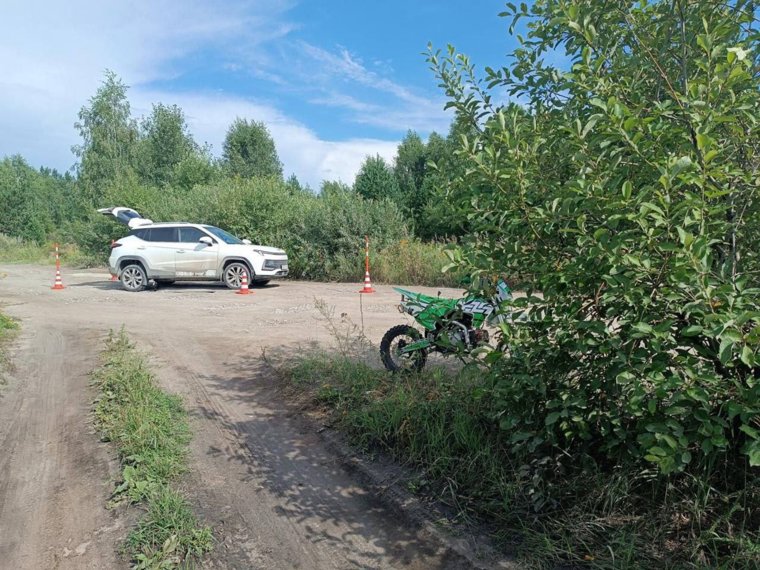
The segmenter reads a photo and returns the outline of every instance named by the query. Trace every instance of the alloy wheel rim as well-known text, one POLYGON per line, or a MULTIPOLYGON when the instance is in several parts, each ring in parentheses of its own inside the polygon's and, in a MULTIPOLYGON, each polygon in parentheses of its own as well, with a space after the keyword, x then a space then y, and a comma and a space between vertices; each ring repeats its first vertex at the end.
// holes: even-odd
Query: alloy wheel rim
POLYGON ((243 269, 239 266, 233 266, 228 268, 226 274, 227 282, 234 287, 238 288, 241 286, 242 282, 243 269))
POLYGON ((123 276, 123 281, 126 286, 131 289, 137 288, 143 283, 143 279, 142 274, 139 270, 133 268, 129 268, 124 271, 123 276))

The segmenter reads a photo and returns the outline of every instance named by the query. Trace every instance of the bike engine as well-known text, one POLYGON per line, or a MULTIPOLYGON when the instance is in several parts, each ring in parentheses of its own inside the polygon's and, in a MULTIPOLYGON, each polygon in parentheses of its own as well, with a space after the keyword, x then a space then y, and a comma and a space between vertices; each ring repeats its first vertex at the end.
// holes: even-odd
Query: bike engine
POLYGON ((465 340, 465 332, 457 328, 450 328, 446 333, 448 340, 452 347, 463 347, 466 345, 465 340))
POLYGON ((488 331, 480 329, 470 330, 470 342, 473 346, 482 344, 486 344, 489 342, 490 338, 488 331))

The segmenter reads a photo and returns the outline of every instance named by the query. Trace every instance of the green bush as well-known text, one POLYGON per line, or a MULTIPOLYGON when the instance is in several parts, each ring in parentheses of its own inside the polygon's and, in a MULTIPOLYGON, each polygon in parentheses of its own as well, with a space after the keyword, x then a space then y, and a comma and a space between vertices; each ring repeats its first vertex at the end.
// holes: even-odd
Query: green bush
MULTIPOLYGON (((379 282, 443 285, 455 284, 457 278, 440 272, 447 261, 442 246, 422 243, 411 238, 404 218, 395 204, 387 200, 367 200, 350 190, 332 190, 319 195, 290 186, 276 178, 227 178, 208 185, 198 185, 189 190, 167 187, 160 189, 125 183, 107 189, 104 200, 111 204, 128 204, 146 217, 156 220, 189 220, 218 226, 254 242, 283 248, 289 253, 291 276, 301 279, 345 281, 362 281, 364 266, 364 236, 369 234, 376 265, 373 269, 379 282)), ((110 241, 123 235, 124 227, 93 211, 86 218, 68 223, 63 230, 69 240, 80 245, 84 251, 105 261, 110 241)))
POLYGON ((756 169, 760 136, 760 77, 755 71, 758 34, 747 27, 746 2, 717 6, 712 2, 694 1, 674 12, 665 2, 643 3, 625 11, 608 11, 603 4, 579 0, 563 3, 541 0, 529 8, 509 8, 516 18, 528 18, 530 32, 508 68, 487 71, 486 81, 479 83, 468 60, 451 52, 429 56, 460 117, 473 125, 473 136, 463 139, 458 154, 471 165, 461 179, 463 212, 474 228, 461 251, 461 268, 493 274, 529 272, 537 294, 514 302, 526 321, 503 327, 503 342, 492 358, 499 426, 509 437, 514 453, 530 458, 547 458, 571 467, 627 465, 634 470, 657 469, 661 475, 684 472, 707 479, 725 469, 724 492, 742 484, 744 471, 760 468, 760 304, 757 283, 760 207, 756 169), (527 105, 493 109, 485 84, 524 96, 527 105), (542 64, 542 54, 559 46, 566 51, 573 71, 566 73, 542 64), (677 63, 669 54, 682 53, 677 63))

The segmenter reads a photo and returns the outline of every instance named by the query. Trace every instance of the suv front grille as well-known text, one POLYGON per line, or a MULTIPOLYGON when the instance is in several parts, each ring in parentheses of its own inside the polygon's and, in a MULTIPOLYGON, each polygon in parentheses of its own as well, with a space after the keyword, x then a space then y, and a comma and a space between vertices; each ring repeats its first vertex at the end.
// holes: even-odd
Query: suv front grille
POLYGON ((281 270, 283 267, 288 265, 288 261, 277 260, 273 260, 269 259, 264 261, 263 268, 269 270, 281 270))

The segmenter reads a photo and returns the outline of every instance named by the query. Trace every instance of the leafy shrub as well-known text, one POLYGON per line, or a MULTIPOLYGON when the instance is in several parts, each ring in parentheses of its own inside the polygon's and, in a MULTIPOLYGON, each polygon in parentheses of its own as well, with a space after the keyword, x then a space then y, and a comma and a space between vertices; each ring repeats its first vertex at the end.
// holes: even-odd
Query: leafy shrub
MULTIPOLYGON (((456 278, 442 275, 441 268, 448 263, 441 246, 423 244, 410 238, 404 218, 395 204, 388 200, 367 200, 349 190, 333 190, 319 195, 290 186, 276 178, 233 179, 226 178, 209 185, 198 185, 189 190, 167 187, 160 189, 125 183, 107 189, 105 200, 110 204, 129 204, 146 217, 157 220, 189 220, 216 225, 254 242, 281 247, 289 253, 291 273, 296 278, 360 282, 363 276, 364 236, 370 234, 377 264, 374 269, 378 281, 440 285, 452 284, 456 278)), ((110 241, 123 235, 124 228, 110 219, 93 212, 83 219, 66 224, 65 235, 87 252, 106 259, 110 241)))
POLYGON ((459 261, 472 272, 509 273, 530 270, 537 294, 515 303, 527 322, 503 327, 504 345, 493 355, 498 421, 517 453, 533 458, 548 457, 572 466, 588 462, 603 466, 634 464, 638 470, 654 466, 663 474, 685 471, 712 473, 720 466, 737 475, 723 480, 728 489, 741 483, 744 470, 760 467, 760 307, 757 284, 758 234, 757 167, 759 128, 760 76, 756 74, 758 33, 745 26, 754 16, 743 1, 717 7, 711 2, 691 2, 674 12, 667 3, 655 2, 617 11, 583 0, 561 3, 545 1, 509 10, 530 22, 530 31, 509 68, 487 71, 486 83, 522 97, 527 105, 493 109, 468 60, 450 51, 447 55, 433 54, 429 57, 461 118, 469 119, 476 136, 463 139, 459 153, 472 167, 463 173, 460 188, 472 189, 463 202, 474 229, 459 261), (558 46, 567 51, 571 72, 545 65, 542 55, 558 46))

